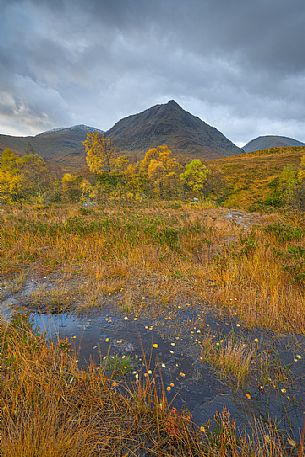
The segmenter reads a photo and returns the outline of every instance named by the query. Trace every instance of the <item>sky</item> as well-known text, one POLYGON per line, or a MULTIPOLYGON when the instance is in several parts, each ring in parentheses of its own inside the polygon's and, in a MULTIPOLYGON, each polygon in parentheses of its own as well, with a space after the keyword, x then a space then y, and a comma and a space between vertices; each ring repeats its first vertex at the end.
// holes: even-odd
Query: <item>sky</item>
POLYGON ((84 124, 106 130, 123 117, 146 109, 153 105, 174 99, 185 109, 221 131, 239 146, 260 135, 270 134, 288 136, 305 142, 305 0, 26 0, 0 0, 1 21, 0 34, 0 133, 15 135, 31 135, 57 127, 65 127, 77 124, 84 124))

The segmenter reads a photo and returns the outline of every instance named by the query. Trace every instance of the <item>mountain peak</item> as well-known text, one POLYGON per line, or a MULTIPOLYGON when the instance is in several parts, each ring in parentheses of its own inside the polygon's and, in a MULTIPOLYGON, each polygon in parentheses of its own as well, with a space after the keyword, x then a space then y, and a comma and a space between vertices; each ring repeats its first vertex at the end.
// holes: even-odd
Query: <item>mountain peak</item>
POLYGON ((105 135, 112 139, 114 144, 121 152, 128 153, 132 152, 142 154, 148 149, 163 144, 167 144, 175 153, 203 158, 213 158, 241 153, 241 150, 216 129, 207 124, 199 118, 186 111, 174 100, 170 100, 166 103, 156 105, 142 112, 123 118, 107 131, 105 135))
POLYGON ((78 124, 71 127, 69 128, 72 130, 81 130, 87 132, 91 132, 98 131, 96 132, 101 132, 103 131, 97 128, 91 127, 84 124, 78 124))
POLYGON ((172 99, 173 100, 169 100, 166 105, 170 106, 174 106, 178 107, 182 109, 180 105, 174 100, 172 99))
POLYGON ((182 111, 184 112, 183 108, 174 100, 169 100, 167 103, 159 105, 162 108, 170 111, 175 111, 177 110, 182 111))
POLYGON ((63 133, 76 131, 79 132, 102 132, 102 130, 92 127, 88 126, 84 124, 78 124, 70 127, 56 128, 40 133, 39 135, 49 134, 58 133, 63 133))

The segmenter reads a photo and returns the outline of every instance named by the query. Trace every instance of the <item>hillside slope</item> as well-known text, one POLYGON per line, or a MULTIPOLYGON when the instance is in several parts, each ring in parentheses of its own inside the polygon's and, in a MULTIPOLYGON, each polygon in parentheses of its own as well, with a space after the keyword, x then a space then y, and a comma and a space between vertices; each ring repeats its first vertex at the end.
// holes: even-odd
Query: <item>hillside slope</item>
POLYGON ((207 162, 208 167, 221 173, 231 189, 229 194, 225 202, 225 206, 231 206, 242 207, 246 209, 254 209, 257 203, 266 199, 272 192, 272 188, 269 184, 280 174, 284 167, 289 165, 297 168, 300 164, 300 159, 305 153, 305 146, 295 147, 275 148, 258 151, 210 161, 207 162))

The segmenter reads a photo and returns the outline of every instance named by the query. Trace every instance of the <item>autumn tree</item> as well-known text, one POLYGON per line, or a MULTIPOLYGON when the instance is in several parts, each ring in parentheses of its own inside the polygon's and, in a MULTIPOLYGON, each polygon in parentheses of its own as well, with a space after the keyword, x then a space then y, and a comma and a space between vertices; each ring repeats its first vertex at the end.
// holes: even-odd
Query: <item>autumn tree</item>
POLYGON ((17 154, 7 147, 0 155, 0 199, 6 202, 12 202, 20 200, 27 200, 39 197, 42 199, 50 183, 50 179, 46 164, 42 158, 35 154, 29 154, 21 156, 17 154))
POLYGON ((138 200, 142 199, 143 195, 148 191, 148 182, 146 174, 140 171, 140 166, 141 162, 134 162, 136 163, 131 163, 127 166, 125 174, 126 180, 127 194, 129 198, 135 198, 138 200))
POLYGON ((198 195, 202 194, 208 177, 209 172, 206 166, 199 159, 195 159, 186 164, 184 172, 180 174, 180 179, 183 184, 187 190, 191 191, 193 194, 198 195))
POLYGON ((45 193, 49 190, 50 183, 52 178, 47 167, 46 163, 43 158, 36 154, 28 154, 21 157, 21 170, 22 178, 23 192, 25 196, 38 195, 42 198, 45 193))
POLYGON ((155 195, 161 198, 173 196, 177 194, 179 189, 179 174, 181 170, 181 166, 167 145, 162 145, 148 150, 145 155, 139 166, 139 172, 142 178, 146 178, 150 186, 150 188, 155 195))
POLYGON ((82 179, 82 178, 73 174, 69 173, 65 173, 62 178, 61 180, 62 196, 63 200, 67 202, 76 202, 80 200, 82 193, 81 185, 82 179))
POLYGON ((20 157, 16 154, 10 149, 6 148, 0 155, 0 196, 1 200, 7 202, 16 199, 22 188, 22 178, 20 170, 20 157))
POLYGON ((94 187, 87 179, 82 179, 81 184, 80 182, 81 197, 82 201, 85 201, 93 199, 97 196, 96 195, 94 187))
POLYGON ((94 132, 92 133, 88 133, 86 139, 83 143, 86 153, 86 160, 90 171, 94 174, 99 176, 111 171, 111 162, 114 156, 114 148, 111 139, 106 137, 102 134, 98 132, 94 132))

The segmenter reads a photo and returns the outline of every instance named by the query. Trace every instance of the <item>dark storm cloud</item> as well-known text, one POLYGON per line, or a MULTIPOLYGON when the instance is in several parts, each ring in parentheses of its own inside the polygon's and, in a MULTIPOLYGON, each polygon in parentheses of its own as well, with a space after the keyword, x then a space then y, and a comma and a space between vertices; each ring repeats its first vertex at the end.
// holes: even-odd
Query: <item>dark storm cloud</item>
POLYGON ((121 117, 172 98, 176 99, 182 106, 218 128, 234 141, 240 144, 257 135, 270 133, 296 137, 305 141, 305 7, 304 0, 162 0, 149 1, 145 0, 34 0, 30 1, 0 0, 2 23, 0 30, 0 131, 11 133, 35 133, 44 129, 77 123, 84 123, 106 129, 121 117))

